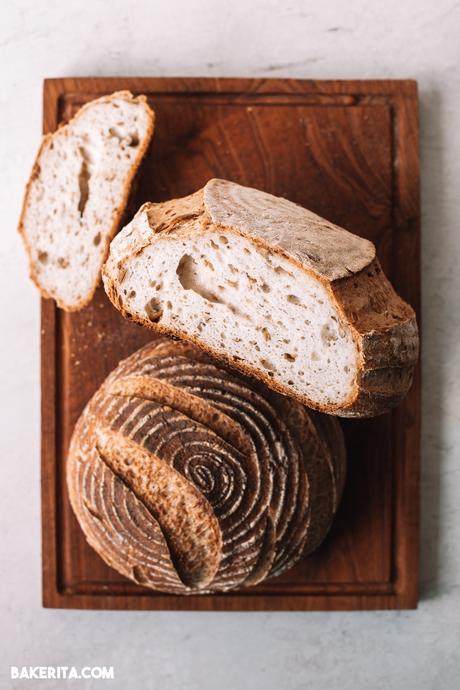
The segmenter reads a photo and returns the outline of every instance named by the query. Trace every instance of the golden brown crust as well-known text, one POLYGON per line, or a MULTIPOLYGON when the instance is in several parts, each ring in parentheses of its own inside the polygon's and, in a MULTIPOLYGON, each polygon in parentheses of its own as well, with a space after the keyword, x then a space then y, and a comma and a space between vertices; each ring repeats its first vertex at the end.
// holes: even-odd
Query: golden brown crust
POLYGON ((97 451, 101 459, 129 488, 144 505, 159 523, 170 551, 175 568, 184 584, 191 586, 197 584, 204 588, 211 583, 216 574, 220 562, 222 543, 219 525, 210 505, 197 488, 164 460, 121 433, 97 425, 95 430, 97 451))
POLYGON ((70 305, 64 303, 54 296, 50 294, 42 287, 35 271, 32 252, 25 233, 24 222, 28 207, 31 187, 39 169, 41 155, 45 146, 52 140, 57 132, 67 131, 76 119, 96 102, 108 102, 117 97, 123 96, 134 102, 143 104, 149 117, 149 124, 145 140, 140 143, 136 158, 128 174, 123 190, 117 212, 113 214, 112 223, 106 241, 100 264, 101 268, 108 257, 111 241, 119 229, 124 215, 133 181, 150 144, 154 131, 155 113, 148 105, 147 98, 143 95, 135 97, 128 91, 120 91, 89 102, 82 106, 68 123, 59 125, 56 132, 44 135, 34 162, 29 180, 26 185, 18 227, 18 231, 21 236, 29 261, 29 277, 38 289, 42 297, 46 299, 54 299, 60 308, 69 312, 81 310, 90 303, 99 284, 101 279, 100 273, 89 292, 78 303, 70 305))
POLYGON ((184 342, 158 340, 149 344, 121 363, 92 398, 77 424, 72 438, 67 465, 67 482, 72 506, 89 543, 110 566, 139 583, 162 591, 186 593, 226 590, 242 586, 246 587, 287 570, 302 554, 317 547, 327 533, 341 493, 345 461, 340 426, 332 417, 320 429, 318 418, 297 403, 219 366, 196 348, 184 342))

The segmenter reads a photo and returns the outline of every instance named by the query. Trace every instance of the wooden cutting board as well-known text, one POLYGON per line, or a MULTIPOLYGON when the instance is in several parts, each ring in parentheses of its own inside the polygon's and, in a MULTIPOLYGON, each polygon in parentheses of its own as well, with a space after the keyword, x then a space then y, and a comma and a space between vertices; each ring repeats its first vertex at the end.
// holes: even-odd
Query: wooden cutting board
MULTIPOLYGON (((146 94, 156 113, 156 131, 131 204, 131 212, 146 200, 159 201, 192 193, 212 177, 225 178, 286 197, 367 238, 377 245, 379 259, 399 293, 418 310, 420 305, 419 260, 419 175, 417 93, 415 81, 305 81, 253 79, 65 78, 44 82, 44 132, 51 132, 87 101, 120 88, 146 94)), ((122 319, 100 289, 87 309, 73 315, 57 310, 52 300, 42 302, 42 470, 43 604, 48 607, 111 609, 289 610, 415 608, 418 597, 418 536, 420 427, 420 379, 417 371, 412 391, 394 412, 375 419, 343 422, 350 467, 343 500, 331 532, 320 549, 283 576, 240 592, 199 596, 170 596, 149 591, 128 581, 109 568, 87 544, 70 508, 65 483, 65 458, 73 426, 86 402, 116 363, 149 340, 153 334, 122 319)))

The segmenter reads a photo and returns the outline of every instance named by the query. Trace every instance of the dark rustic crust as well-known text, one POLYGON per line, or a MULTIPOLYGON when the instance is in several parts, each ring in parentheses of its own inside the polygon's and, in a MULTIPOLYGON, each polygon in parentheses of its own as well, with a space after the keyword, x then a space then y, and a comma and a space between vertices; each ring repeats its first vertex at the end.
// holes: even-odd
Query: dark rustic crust
POLYGON ((355 333, 355 340, 358 344, 361 357, 361 370, 358 378, 356 395, 352 403, 336 414, 349 417, 374 416, 388 411, 397 404, 407 393, 412 383, 414 369, 418 359, 418 332, 414 310, 397 295, 380 267, 379 261, 375 259, 370 265, 355 276, 332 283, 331 288, 337 304, 355 333))
POLYGON ((344 324, 350 328, 360 354, 360 372, 348 399, 338 405, 318 403, 288 386, 273 380, 265 371, 257 369, 229 355, 216 351, 193 335, 131 314, 126 309, 117 290, 117 281, 123 273, 123 259, 115 266, 111 255, 102 270, 104 286, 109 298, 124 317, 156 332, 187 340, 195 344, 220 361, 264 382, 267 386, 316 410, 345 417, 369 417, 387 412, 405 396, 411 386, 414 368, 418 358, 418 333, 414 310, 396 294, 376 259, 357 274, 331 282, 313 271, 278 247, 269 246, 259 238, 246 234, 237 228, 212 225, 204 205, 202 189, 188 197, 157 204, 145 204, 138 212, 147 211, 152 231, 151 237, 136 245, 133 254, 141 251, 144 246, 154 242, 156 234, 168 234, 180 230, 181 225, 192 218, 199 218, 204 230, 223 230, 243 236, 265 252, 280 255, 324 285, 328 291, 334 304, 342 315, 344 324))
POLYGON ((94 104, 95 100, 100 101, 109 100, 114 96, 123 94, 137 102, 145 104, 150 123, 144 142, 140 144, 137 157, 128 174, 121 198, 117 213, 113 214, 111 228, 108 234, 103 254, 101 256, 100 268, 102 268, 108 256, 111 241, 119 229, 125 212, 133 182, 151 141, 154 131, 155 113, 148 105, 146 96, 141 95, 133 98, 131 92, 125 91, 116 93, 85 103, 68 123, 60 125, 55 132, 44 135, 32 167, 32 172, 26 185, 18 227, 18 231, 21 236, 29 261, 29 277, 35 285, 44 299, 54 299, 59 308, 69 312, 81 310, 90 303, 101 280, 100 271, 97 279, 86 296, 75 305, 67 305, 46 291, 40 284, 38 277, 35 272, 31 249, 25 233, 24 223, 28 205, 31 186, 36 177, 42 152, 46 144, 53 139, 56 133, 70 126, 75 119, 84 111, 94 104))
MULTIPOLYGON (((125 360, 112 372, 90 401, 77 423, 71 442, 67 464, 67 483, 72 507, 89 543, 109 565, 140 584, 154 589, 185 594, 209 592, 249 586, 285 571, 302 555, 317 547, 327 534, 342 491, 345 466, 344 442, 340 426, 335 419, 310 412, 294 401, 281 397, 258 382, 248 382, 229 370, 221 369, 200 350, 182 342, 158 340, 145 346, 125 360), (162 406, 172 404, 171 410, 186 410, 179 397, 191 395, 187 388, 175 387, 179 401, 177 409, 172 389, 168 399, 164 398, 163 386, 171 386, 167 379, 152 379, 151 393, 146 389, 146 378, 154 375, 142 373, 144 364, 156 357, 183 364, 185 358, 197 372, 215 371, 222 383, 222 393, 228 393, 233 385, 242 386, 251 401, 275 431, 279 443, 293 451, 287 466, 295 466, 306 479, 295 484, 295 491, 291 494, 289 482, 283 485, 283 510, 291 504, 294 510, 281 533, 279 518, 274 518, 273 508, 278 500, 278 482, 272 482, 273 492, 258 501, 266 516, 266 522, 260 522, 262 530, 257 548, 258 557, 234 584, 231 578, 219 579, 219 569, 213 582, 208 580, 199 587, 184 579, 165 533, 146 502, 102 456, 95 439, 97 428, 109 429, 113 415, 111 404, 114 395, 126 400, 155 400, 162 406), (158 558, 167 573, 166 577, 136 558, 136 549, 131 547, 129 528, 116 534, 124 537, 120 543, 113 539, 113 524, 106 534, 104 527, 105 515, 122 514, 127 495, 131 501, 132 519, 143 524, 142 549, 149 548, 149 563, 158 558), (99 485, 93 506, 87 475, 99 485), (126 384, 138 375, 140 379, 138 391, 126 384), (121 505, 112 500, 111 486, 116 486, 121 505), (159 398, 155 398, 153 385, 160 381, 159 398), (283 429, 287 430, 291 441, 286 442, 283 429), (266 416, 264 405, 271 409, 270 416, 266 416), (149 547, 149 529, 152 536, 149 547), (104 510, 98 514, 98 506, 104 510)), ((198 424, 203 423, 225 443, 231 444, 239 456, 251 454, 250 446, 256 463, 278 463, 271 442, 265 447, 268 436, 262 439, 263 449, 259 449, 242 437, 249 432, 244 425, 240 427, 240 438, 236 432, 239 417, 227 417, 208 393, 202 392, 197 400, 198 409, 190 418, 198 424), (211 407, 219 414, 210 415, 211 407)), ((120 417, 116 403, 114 408, 117 420, 112 436, 121 435, 121 425, 126 417, 120 417)), ((237 551, 234 555, 236 571, 241 573, 242 563, 237 551)), ((131 440, 126 442, 134 449, 136 443, 128 428, 123 431, 131 440)), ((253 531, 250 526, 243 534, 243 544, 253 531)), ((270 474, 274 480, 278 470, 272 468, 270 474)), ((261 488, 263 497, 267 483, 262 481, 261 488)), ((247 481, 250 487, 250 476, 246 475, 247 481)), ((147 455, 147 446, 141 446, 147 455)))

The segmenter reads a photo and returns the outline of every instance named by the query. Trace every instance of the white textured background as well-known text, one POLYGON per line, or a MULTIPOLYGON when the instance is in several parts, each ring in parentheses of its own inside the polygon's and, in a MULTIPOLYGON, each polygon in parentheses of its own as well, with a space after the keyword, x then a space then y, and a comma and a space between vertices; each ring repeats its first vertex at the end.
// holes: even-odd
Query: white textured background
POLYGON ((0 0, 0 166, 1 254, 0 272, 1 366, 0 569, 0 688, 85 688, 186 690, 286 690, 304 688, 335 690, 454 690, 460 687, 460 157, 460 3, 452 0, 317 0, 311 3, 300 0, 0 0), (422 500, 422 601, 417 612, 347 613, 283 613, 249 614, 77 612, 41 609, 40 585, 39 424, 39 299, 26 277, 26 262, 15 230, 23 191, 41 131, 42 78, 78 75, 144 75, 287 76, 303 78, 417 78, 420 87, 422 120, 424 418, 422 500), (9 681, 9 666, 26 665, 115 665, 116 681, 97 682, 9 681))

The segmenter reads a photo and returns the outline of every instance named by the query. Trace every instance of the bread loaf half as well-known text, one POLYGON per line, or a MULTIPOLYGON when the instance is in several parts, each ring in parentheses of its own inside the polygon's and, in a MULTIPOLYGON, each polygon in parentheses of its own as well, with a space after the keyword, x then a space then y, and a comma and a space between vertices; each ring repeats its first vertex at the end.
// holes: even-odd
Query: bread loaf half
POLYGON ((119 228, 133 178, 145 153, 153 133, 154 115, 143 95, 135 98, 125 90, 93 101, 83 106, 69 123, 43 138, 26 190, 19 227, 28 254, 31 277, 44 297, 54 298, 61 308, 71 311, 81 309, 91 300, 100 278, 100 269, 107 255, 110 241, 119 228))
POLYGON ((75 428, 68 457, 67 480, 72 507, 89 543, 109 565, 135 582, 165 592, 189 593, 222 590, 251 585, 285 571, 303 554, 314 550, 326 536, 341 495, 345 471, 345 450, 340 426, 334 418, 313 413, 298 403, 219 365, 194 345, 160 339, 144 347, 119 365, 90 401, 75 428))
POLYGON ((124 316, 155 330, 193 341, 217 357, 264 381, 267 385, 318 410, 344 416, 372 416, 387 411, 401 399, 409 389, 418 353, 418 332, 413 309, 399 298, 380 268, 373 243, 356 236, 289 201, 226 181, 212 179, 203 189, 186 198, 158 204, 146 203, 114 240, 102 274, 107 295, 124 316))

